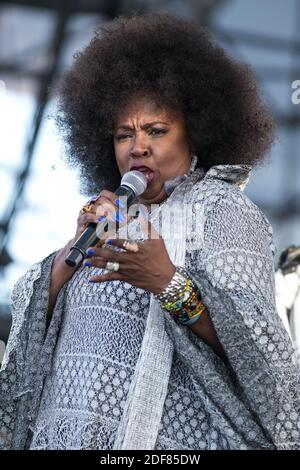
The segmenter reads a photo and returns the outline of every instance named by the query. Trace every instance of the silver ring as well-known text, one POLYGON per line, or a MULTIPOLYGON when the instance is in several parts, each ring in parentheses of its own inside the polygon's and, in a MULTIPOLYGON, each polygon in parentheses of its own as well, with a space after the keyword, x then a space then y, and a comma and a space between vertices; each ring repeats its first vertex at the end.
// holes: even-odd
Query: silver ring
POLYGON ((139 248, 137 243, 133 241, 125 240, 123 244, 123 248, 124 247, 126 251, 135 252, 135 253, 139 251, 139 248))
POLYGON ((112 262, 108 261, 106 264, 106 268, 107 270, 115 272, 119 270, 119 266, 120 266, 118 262, 112 262))

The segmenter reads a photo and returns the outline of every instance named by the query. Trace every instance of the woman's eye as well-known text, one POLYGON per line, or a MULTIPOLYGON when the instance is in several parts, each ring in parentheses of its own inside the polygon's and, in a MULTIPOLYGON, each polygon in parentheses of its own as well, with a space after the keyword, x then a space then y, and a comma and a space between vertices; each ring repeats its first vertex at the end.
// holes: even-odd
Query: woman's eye
POLYGON ((150 133, 150 134, 155 133, 152 135, 157 135, 166 133, 167 131, 163 129, 153 129, 150 133))
MULTIPOLYGON (((149 133, 149 135, 159 135, 164 134, 168 131, 164 129, 152 129, 149 133)), ((129 137, 129 138, 133 136, 129 134, 123 134, 116 136, 116 138, 117 141, 123 140, 129 137)))
POLYGON ((129 135, 120 135, 115 137, 117 138, 115 139, 120 140, 124 139, 131 136, 129 135))

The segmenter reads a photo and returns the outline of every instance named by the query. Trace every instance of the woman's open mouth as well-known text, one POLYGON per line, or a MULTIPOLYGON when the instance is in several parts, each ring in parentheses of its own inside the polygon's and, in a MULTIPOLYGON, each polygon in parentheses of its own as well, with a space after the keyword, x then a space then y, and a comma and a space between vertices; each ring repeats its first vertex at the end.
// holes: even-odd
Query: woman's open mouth
POLYGON ((155 173, 153 170, 146 166, 133 166, 129 169, 139 171, 142 173, 143 173, 147 180, 147 186, 148 188, 150 184, 151 185, 155 177, 155 173))

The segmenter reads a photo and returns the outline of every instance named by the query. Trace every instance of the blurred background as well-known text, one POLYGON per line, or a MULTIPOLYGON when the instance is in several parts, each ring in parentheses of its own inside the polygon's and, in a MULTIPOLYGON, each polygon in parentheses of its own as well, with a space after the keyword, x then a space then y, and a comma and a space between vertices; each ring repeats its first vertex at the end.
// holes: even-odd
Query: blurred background
POLYGON ((120 14, 127 15, 133 12, 169 11, 186 18, 193 18, 210 28, 221 45, 236 58, 251 65, 261 86, 261 92, 278 124, 277 141, 273 148, 272 154, 265 166, 255 171, 245 192, 264 212, 274 228, 274 236, 277 249, 276 264, 281 253, 288 245, 300 245, 300 105, 295 98, 300 79, 300 0, 191 0, 75 0, 71 1, 41 0, 6 2, 0 1, 0 233, 0 306, 1 326, 0 339, 6 339, 10 326, 9 303, 13 285, 30 266, 61 247, 74 236, 78 212, 87 199, 80 194, 76 173, 65 167, 60 158, 63 152, 63 144, 56 131, 53 121, 56 103, 49 89, 72 62, 74 53, 86 46, 100 24, 109 21, 120 14))

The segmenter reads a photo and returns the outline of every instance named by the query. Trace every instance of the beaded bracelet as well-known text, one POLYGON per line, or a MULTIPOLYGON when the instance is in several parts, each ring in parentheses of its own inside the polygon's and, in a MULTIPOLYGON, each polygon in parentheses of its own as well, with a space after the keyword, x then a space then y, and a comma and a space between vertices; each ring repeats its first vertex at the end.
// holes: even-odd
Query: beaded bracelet
POLYGON ((161 307, 168 311, 173 318, 187 325, 190 325, 196 322, 196 321, 206 308, 203 302, 198 296, 196 291, 193 287, 191 293, 187 301, 181 299, 173 303, 163 304, 161 307))
POLYGON ((155 296, 162 303, 162 308, 168 311, 169 313, 175 320, 188 325, 195 323, 206 308, 201 298, 199 293, 196 289, 184 268, 177 267, 174 275, 167 287, 159 294, 155 296))

